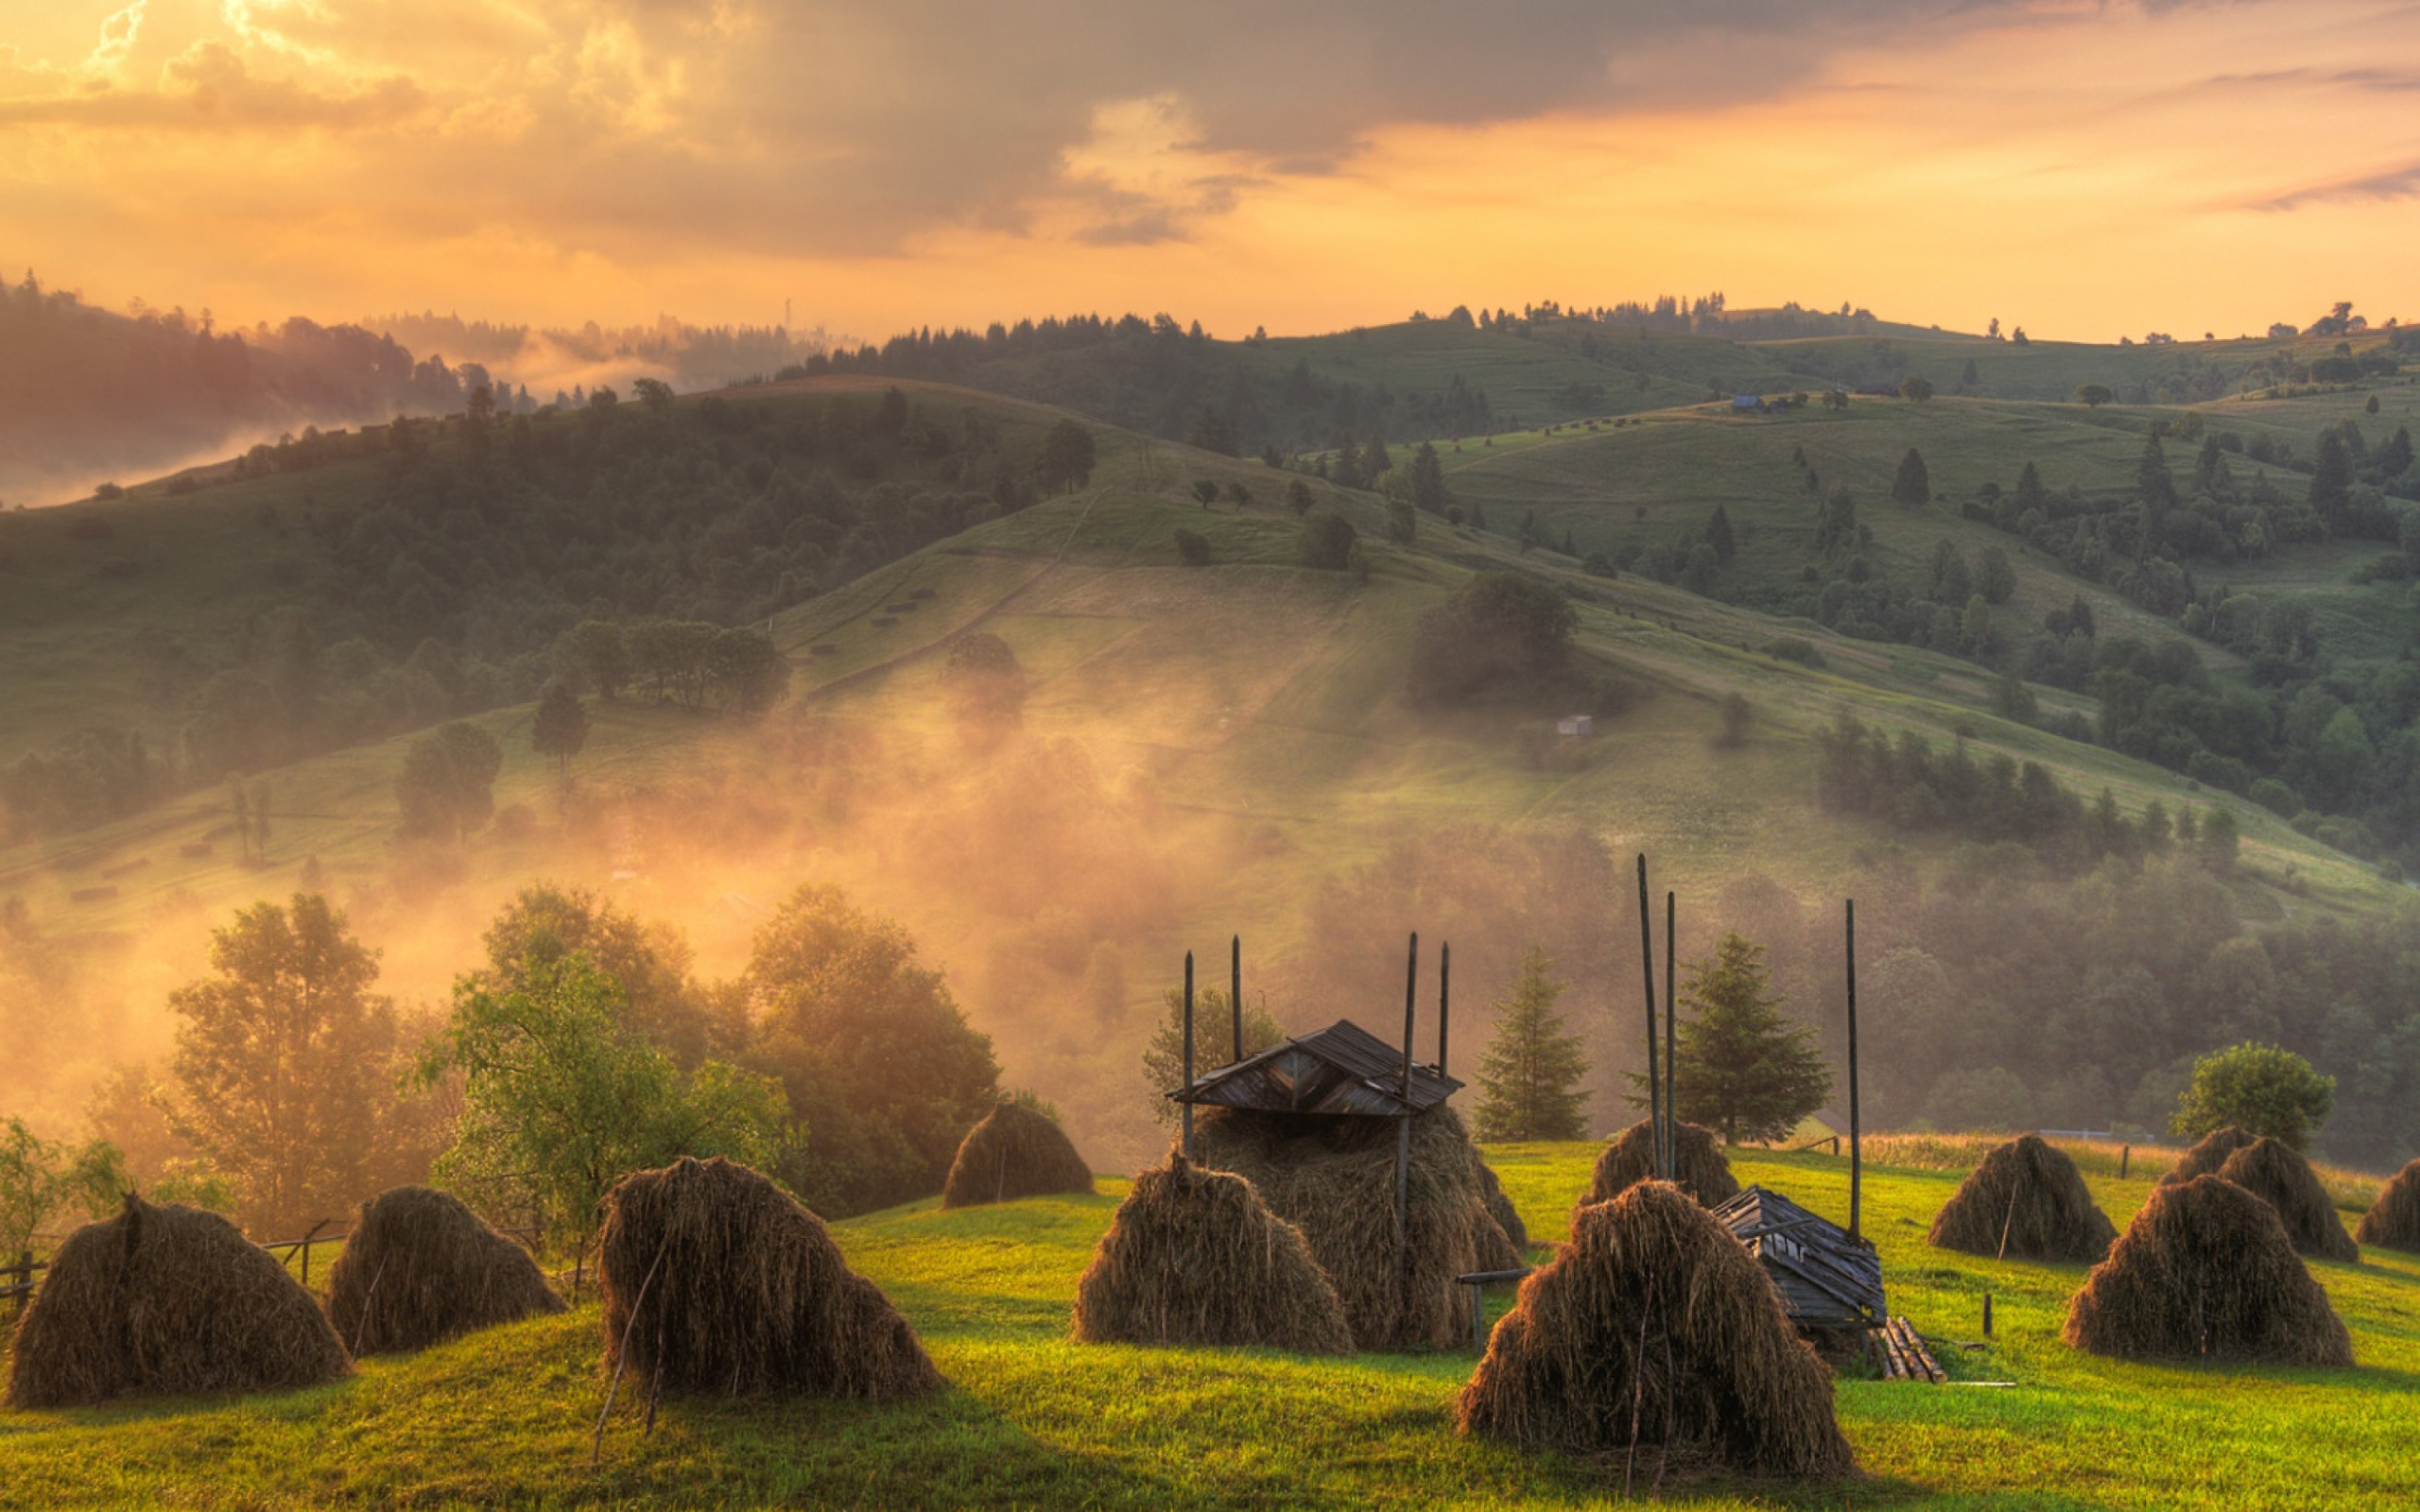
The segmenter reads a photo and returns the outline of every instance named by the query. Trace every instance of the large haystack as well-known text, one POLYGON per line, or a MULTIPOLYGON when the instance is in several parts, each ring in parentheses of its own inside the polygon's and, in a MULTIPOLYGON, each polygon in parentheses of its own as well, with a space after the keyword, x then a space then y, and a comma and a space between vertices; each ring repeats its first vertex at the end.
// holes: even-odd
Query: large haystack
MULTIPOLYGON (((1688 1123, 1675 1121, 1675 1184, 1708 1210, 1737 1194, 1739 1189, 1715 1135, 1709 1130, 1688 1123)), ((1647 1120, 1628 1126, 1599 1156, 1583 1206, 1608 1201, 1634 1183, 1656 1178, 1653 1129, 1647 1120)))
POLYGON ((1482 1160, 1479 1169, 1483 1189, 1483 1200, 1490 1216, 1495 1219, 1516 1254, 1525 1253, 1530 1246, 1525 1224, 1503 1190, 1496 1175, 1482 1160))
POLYGON ((607 1367, 627 1366, 635 1378, 675 1389, 725 1393, 780 1392, 883 1401, 929 1393, 944 1383, 907 1321, 873 1284, 850 1271, 820 1219, 765 1177, 740 1164, 683 1158, 668 1167, 628 1176, 610 1192, 600 1246, 607 1367))
POLYGON ((496 1232, 450 1194, 423 1187, 400 1187, 364 1203, 343 1251, 329 1274, 328 1314, 340 1338, 355 1356, 420 1349, 464 1333, 538 1314, 562 1313, 565 1307, 525 1249, 496 1232))
POLYGON ((1233 1174, 1203 1169, 1176 1155, 1166 1164, 1138 1174, 1078 1285, 1073 1333, 1079 1342, 1267 1347, 1311 1354, 1346 1354, 1354 1348, 1342 1303, 1298 1229, 1271 1212, 1249 1181, 1233 1174))
POLYGON ((2303 1254, 2348 1263, 2359 1263, 2360 1250, 2307 1160, 2291 1149, 2273 1139, 2263 1138, 2232 1153, 2215 1174, 2252 1193, 2275 1209, 2296 1249, 2303 1254))
POLYGON ((2360 1244, 2420 1254, 2420 1159, 2407 1164, 2384 1188, 2361 1220, 2356 1236, 2360 1244))
POLYGON ((2205 1135, 2190 1148, 2160 1180, 2162 1186, 2180 1185, 2201 1176, 2215 1174, 2232 1154, 2256 1143, 2257 1137, 2238 1126, 2228 1125, 2205 1135))
POLYGON ((1443 1349, 1461 1347, 1471 1334, 1471 1297, 1453 1278, 1469 1272, 1517 1268, 1523 1258, 1486 1208, 1482 1160, 1453 1110, 1441 1105, 1411 1117, 1409 1263, 1397 1234, 1395 1172, 1399 1120, 1382 1117, 1296 1117, 1203 1108, 1195 1116, 1198 1163, 1245 1176, 1272 1211, 1299 1228, 1342 1300, 1357 1347, 1369 1350, 1424 1344, 1443 1349))
POLYGON ((2064 1334, 2067 1344, 2095 1353, 2136 1360, 2200 1360, 2340 1366, 2352 1365, 2350 1335, 2295 1250, 2274 1208, 2238 1185, 2214 1175, 2158 1188, 2071 1302, 2064 1334))
POLYGON ((2118 1233, 2113 1224, 2096 1205, 2076 1165, 2066 1153, 2027 1133, 1990 1150, 1938 1214, 1927 1240, 1932 1245, 1980 1256, 2097 1263, 2105 1257, 2118 1233))
POLYGON ((1767 1273, 1722 1224, 1671 1182, 1634 1183, 1609 1203, 1583 1206, 1574 1219, 1572 1243, 1522 1283, 1515 1309, 1497 1324, 1484 1358, 1458 1399, 1458 1421, 1462 1432, 1588 1456, 1622 1455, 1641 1478, 1707 1470, 1812 1479, 1842 1476, 1854 1469, 1853 1453, 1835 1421, 1831 1373, 1798 1336, 1767 1273))
POLYGON ((23 1410, 92 1405, 125 1396, 284 1390, 330 1382, 349 1373, 349 1358, 316 1301, 276 1258, 246 1240, 231 1222, 214 1213, 180 1206, 152 1206, 130 1195, 119 1217, 81 1227, 61 1246, 16 1332, 8 1403, 23 1410))
POLYGON ((1004 1102, 976 1125, 961 1142, 947 1177, 941 1204, 945 1209, 1009 1201, 1029 1196, 1063 1194, 1090 1194, 1095 1190, 1093 1173, 1057 1124, 1044 1114, 1019 1104, 1004 1102))

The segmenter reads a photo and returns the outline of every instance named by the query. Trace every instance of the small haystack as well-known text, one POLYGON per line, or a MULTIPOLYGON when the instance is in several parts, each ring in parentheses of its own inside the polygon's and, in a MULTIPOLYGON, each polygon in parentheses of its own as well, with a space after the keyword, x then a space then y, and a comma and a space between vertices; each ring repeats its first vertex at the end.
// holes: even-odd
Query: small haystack
POLYGON ((2098 1209, 2072 1158, 2032 1134, 2024 1134, 1989 1151, 1938 1214, 1927 1240, 1932 1245, 1980 1256, 2097 1263, 2105 1257, 2118 1233, 2112 1222, 2098 1209))
POLYGON ((2360 1250, 2307 1160, 2278 1141, 2263 1138, 2232 1153, 2215 1174, 2252 1193, 2276 1210, 2294 1246, 2301 1254, 2349 1263, 2359 1263, 2360 1250))
POLYGON ((1609 1202, 1583 1206, 1574 1219, 1572 1243, 1522 1283, 1515 1309, 1497 1324, 1485 1356, 1457 1401, 1461 1430, 1526 1446, 1592 1456, 1620 1455, 1641 1476, 1712 1471, 1820 1480, 1851 1473, 1854 1456, 1835 1419, 1831 1373, 1796 1334, 1764 1269, 1719 1221, 1672 1183, 1644 1180, 1609 1202))
POLYGON ((970 1131, 959 1146, 946 1181, 941 1206, 949 1209, 1010 1201, 1030 1196, 1063 1194, 1090 1194, 1095 1190, 1092 1171, 1053 1119, 1024 1105, 1004 1101, 970 1131))
POLYGON ((628 1176, 609 1193, 600 1246, 607 1368, 628 1367, 635 1378, 675 1389, 725 1393, 782 1392, 880 1401, 923 1395, 944 1383, 907 1321, 873 1283, 851 1272, 820 1219, 767 1177, 740 1164, 683 1158, 668 1167, 628 1176))
POLYGON ((1229 1173, 1203 1169, 1176 1154, 1164 1165, 1139 1173, 1079 1282, 1073 1319, 1073 1336, 1080 1342, 1265 1347, 1309 1354, 1347 1355, 1354 1346, 1342 1303, 1299 1230, 1270 1211, 1248 1180, 1229 1173))
POLYGON ((461 1334, 537 1314, 560 1314, 565 1308, 527 1252, 492 1228, 451 1194, 417 1186, 395 1188, 364 1204, 343 1251, 329 1273, 328 1314, 340 1338, 355 1356, 422 1349, 461 1334))
POLYGON ((1495 1172, 1482 1160, 1479 1168, 1483 1188, 1483 1198, 1489 1215, 1495 1219, 1516 1254, 1525 1254, 1530 1245, 1525 1224, 1504 1192, 1495 1172))
POLYGON ((2236 1125, 2227 1125, 2205 1135, 2182 1157, 2171 1170, 2160 1178, 2161 1186, 2179 1185, 2204 1175, 2215 1174, 2235 1152, 2256 1143, 2257 1137, 2236 1125))
MULTIPOLYGON (((1733 1196, 1740 1190, 1714 1132, 1691 1124, 1674 1121, 1675 1184, 1709 1210, 1733 1196)), ((1641 1121, 1627 1127, 1600 1155, 1584 1205, 1608 1201, 1634 1183, 1656 1178, 1653 1130, 1649 1121, 1641 1121)))
POLYGON ((8 1402, 20 1410, 95 1405, 123 1396, 285 1390, 335 1381, 350 1372, 348 1356, 313 1297, 277 1261, 216 1213, 175 1205, 153 1206, 130 1195, 119 1217, 80 1227, 60 1248, 16 1332, 8 1402))
POLYGON ((2206 1175, 2183 1184, 2159 1187, 2071 1302, 2063 1336, 2069 1345, 2099 1354, 2136 1360, 2207 1360, 2342 1367, 2353 1364, 2349 1334, 2295 1249, 2274 1208, 2229 1180, 2206 1175))
POLYGON ((1460 1348, 1471 1335, 1471 1297, 1453 1278, 1471 1272, 1519 1268, 1524 1259, 1486 1207, 1482 1160, 1454 1110, 1440 1104, 1411 1117, 1408 1267, 1397 1236, 1395 1174, 1399 1119, 1376 1117, 1288 1116, 1206 1107, 1196 1113, 1197 1158, 1201 1164, 1245 1177, 1275 1214, 1297 1227, 1342 1299, 1357 1348, 1374 1349, 1426 1344, 1439 1349, 1460 1348))
POLYGON ((2360 1244, 2420 1254, 2420 1160, 2414 1160, 2385 1186, 2360 1222, 2356 1237, 2360 1244))

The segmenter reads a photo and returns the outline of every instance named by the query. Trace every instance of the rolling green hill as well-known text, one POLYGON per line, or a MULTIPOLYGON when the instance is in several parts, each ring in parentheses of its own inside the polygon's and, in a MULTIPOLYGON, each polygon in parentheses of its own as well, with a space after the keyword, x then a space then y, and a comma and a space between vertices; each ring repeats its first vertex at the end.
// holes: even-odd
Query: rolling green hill
MULTIPOLYGON (((1101 1194, 942 1212, 927 1202, 833 1226, 851 1264, 882 1285, 915 1325, 952 1386, 933 1400, 894 1406, 666 1399, 650 1433, 627 1383, 593 1468, 590 1437, 605 1396, 595 1303, 406 1357, 368 1361, 353 1381, 286 1395, 0 1416, 0 1507, 533 1505, 867 1504, 1184 1506, 1595 1505, 1619 1495, 1622 1467, 1534 1456, 1453 1434, 1452 1400, 1474 1364, 1469 1355, 1424 1352, 1323 1362, 1265 1351, 1074 1345, 1065 1338, 1074 1286, 1126 1183, 1108 1179, 1101 1194)), ((2408 1404, 2416 1351, 2409 1320, 2420 1280, 2410 1257, 2372 1250, 2360 1265, 2311 1263, 2353 1335, 2354 1370, 2141 1366, 2069 1350, 2057 1334, 2083 1267, 1994 1262, 1927 1247, 1921 1236, 1960 1173, 1868 1165, 1864 1227, 1880 1249, 1892 1308, 1936 1342, 1950 1385, 1841 1380, 1835 1400, 1862 1478, 1824 1489, 1714 1483, 1661 1491, 1690 1505, 2227 1509, 2394 1504, 2405 1496, 2420 1433, 2408 1404), (1997 1324, 1985 1343, 1979 1323, 1986 1291, 1997 1324)), ((1554 1235, 1587 1183, 1596 1145, 1498 1146, 1489 1154, 1533 1234, 1554 1235)), ((1738 1151, 1736 1172, 1838 1218, 1845 1211, 1845 1160, 1738 1151)), ((2147 1196, 2154 1170, 2123 1181, 2085 1159, 2094 1197, 2122 1226, 2147 1196)))

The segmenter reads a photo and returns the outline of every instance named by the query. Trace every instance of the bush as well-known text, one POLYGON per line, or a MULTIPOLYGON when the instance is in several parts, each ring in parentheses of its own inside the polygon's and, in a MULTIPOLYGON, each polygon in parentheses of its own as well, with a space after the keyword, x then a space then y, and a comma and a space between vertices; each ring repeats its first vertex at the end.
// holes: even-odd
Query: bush
POLYGON ((1415 701, 1443 703, 1465 701, 1486 691, 1527 683, 1566 665, 1577 616, 1565 598, 1533 580, 1509 574, 1493 573, 1477 576, 1444 605, 1423 615, 1415 630, 1409 691, 1415 701))
POLYGON ((1300 558, 1303 566, 1324 571, 1345 571, 1352 565, 1357 533, 1348 520, 1332 513, 1314 516, 1305 522, 1299 539, 1300 558))
POLYGON ((2172 1134, 2194 1139, 2230 1125, 2301 1151, 2333 1108, 2335 1079, 2320 1074, 2304 1057, 2277 1047, 2246 1042, 2198 1058, 2192 1077, 2169 1124, 2172 1134))
POLYGON ((1180 558, 1185 565, 1198 567, 1209 564, 1212 559, 1212 546, 1207 539, 1194 531, 1180 527, 1173 532, 1173 541, 1180 558))

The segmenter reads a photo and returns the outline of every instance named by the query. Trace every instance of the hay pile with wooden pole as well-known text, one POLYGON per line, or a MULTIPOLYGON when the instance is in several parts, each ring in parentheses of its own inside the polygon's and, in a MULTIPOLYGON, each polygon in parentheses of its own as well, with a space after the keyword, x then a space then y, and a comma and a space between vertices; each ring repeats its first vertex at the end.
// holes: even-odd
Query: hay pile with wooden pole
POLYGON ((2353 1364, 2349 1334, 2295 1249, 2274 1208, 2239 1186, 2214 1175, 2158 1188, 2072 1300, 2063 1334, 2068 1345, 2099 1354, 2145 1361, 2207 1360, 2342 1367, 2353 1364))
POLYGON ((2420 1160, 2414 1160, 2386 1184, 2361 1220, 2356 1236, 2359 1244, 2420 1254, 2420 1160))
POLYGON ((599 1250, 607 1366, 660 1388, 734 1394, 777 1392, 879 1401, 924 1395, 944 1383, 908 1324, 875 1285, 851 1271, 820 1219, 763 1175, 729 1160, 683 1159, 668 1167, 628 1176, 608 1194, 599 1250))
POLYGON ((1399 1120, 1389 1117, 1294 1117, 1204 1107, 1196 1113, 1196 1156, 1200 1164, 1245 1176, 1272 1211, 1299 1228, 1342 1300, 1357 1347, 1371 1349, 1423 1345, 1454 1349, 1471 1337, 1471 1290, 1453 1280, 1463 1273, 1519 1268, 1524 1259, 1486 1207, 1482 1160, 1452 1108, 1440 1105, 1411 1117, 1408 1243, 1397 1233, 1395 1177, 1399 1120))
POLYGON ((2160 1180, 2162 1186, 2180 1185, 2201 1176, 2215 1174, 2235 1152, 2256 1143, 2256 1137, 2236 1125, 2226 1125, 2206 1135, 2194 1144, 2160 1180))
POLYGON ((275 1257, 246 1240, 232 1223, 215 1213, 176 1205, 153 1206, 130 1195, 119 1216, 79 1228, 60 1246, 16 1333, 7 1401, 21 1410, 94 1405, 126 1396, 284 1390, 332 1382, 350 1373, 349 1358, 317 1302, 275 1257))
MULTIPOLYGON (((1675 1184, 1708 1210, 1737 1194, 1739 1189, 1715 1135, 1704 1127, 1675 1120, 1673 1125, 1675 1184)), ((1642 1121, 1627 1127, 1599 1156, 1583 1205, 1607 1202, 1634 1183, 1656 1178, 1654 1131, 1650 1122, 1642 1121)))
POLYGON ((1078 1284, 1072 1335, 1080 1342, 1276 1348, 1302 1354, 1350 1354, 1354 1345, 1341 1301, 1298 1229, 1271 1212, 1249 1181, 1230 1173, 1203 1169, 1175 1153, 1166 1164, 1139 1173, 1078 1284))
POLYGON ((942 1207, 951 1209, 1015 1200, 1030 1196, 1063 1194, 1090 1194, 1095 1190, 1093 1173, 1056 1122, 1036 1109, 1004 1101, 969 1132, 958 1150, 944 1186, 942 1207))
POLYGON ((1669 1182, 1634 1183, 1611 1202, 1583 1206, 1574 1218, 1572 1242, 1522 1283, 1515 1308, 1497 1324, 1482 1362, 1457 1400, 1461 1432, 1624 1464, 1625 1480, 1710 1471, 1805 1479, 1833 1479, 1854 1470, 1854 1456, 1835 1419, 1831 1374, 1794 1331, 1770 1278, 1747 1250, 1708 1211, 1669 1182))
POLYGON ((2026 1133, 1989 1151, 1937 1215, 1927 1241, 1933 1246, 1988 1257, 2099 1263, 2118 1237, 2115 1226, 2096 1205, 2072 1158, 2034 1135, 2026 1133))
POLYGON ((468 1332, 538 1314, 560 1314, 565 1308, 527 1252, 492 1228, 452 1194, 422 1186, 395 1188, 363 1204, 342 1253, 329 1273, 328 1315, 353 1355, 417 1350, 468 1332))
POLYGON ((2264 1137, 2230 1155, 2215 1175, 2250 1192, 2275 1209, 2295 1248, 2302 1254, 2349 1263, 2359 1263, 2360 1251, 2308 1162, 2282 1143, 2264 1137))
POLYGON ((1483 1190, 1483 1199, 1489 1215, 1495 1219, 1516 1254, 1526 1252, 1530 1246, 1526 1226, 1503 1190, 1496 1175, 1482 1160, 1479 1168, 1483 1190))

